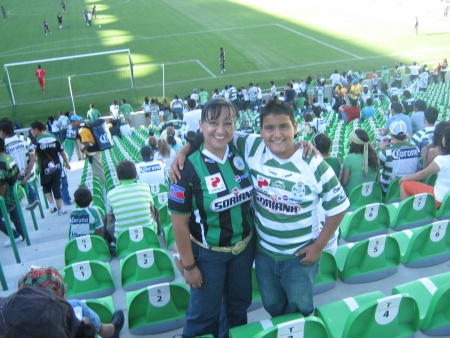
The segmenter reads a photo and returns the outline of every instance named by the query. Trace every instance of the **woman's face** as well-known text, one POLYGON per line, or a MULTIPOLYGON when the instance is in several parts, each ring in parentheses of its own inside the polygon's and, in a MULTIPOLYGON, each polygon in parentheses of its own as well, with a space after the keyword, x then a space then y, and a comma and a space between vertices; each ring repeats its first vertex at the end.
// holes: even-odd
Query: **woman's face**
POLYGON ((209 114, 206 122, 200 121, 200 128, 203 133, 204 139, 204 148, 208 150, 218 157, 222 159, 224 155, 227 148, 227 144, 233 139, 234 131, 234 117, 230 113, 226 107, 222 107, 220 115, 215 119, 211 119, 209 114))

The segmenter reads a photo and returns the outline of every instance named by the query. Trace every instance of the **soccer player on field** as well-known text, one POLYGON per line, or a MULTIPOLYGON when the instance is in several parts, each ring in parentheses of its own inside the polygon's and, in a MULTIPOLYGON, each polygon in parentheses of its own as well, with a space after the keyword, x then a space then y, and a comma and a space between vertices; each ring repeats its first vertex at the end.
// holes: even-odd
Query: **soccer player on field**
POLYGON ((62 21, 62 17, 61 13, 58 13, 57 17, 59 28, 62 28, 63 23, 62 21))
POLYGON ((4 19, 5 22, 7 17, 6 16, 6 11, 2 5, 1 10, 2 8, 2 12, 4 19))
POLYGON ((96 12, 96 7, 94 4, 92 11, 92 17, 96 17, 95 18, 97 17, 96 12))
POLYGON ((45 19, 43 23, 44 27, 44 32, 46 36, 48 31, 49 34, 52 34, 49 28, 47 19, 45 19))
POLYGON ((222 46, 220 49, 220 54, 219 58, 220 64, 220 69, 222 75, 225 71, 225 52, 222 46))
POLYGON ((64 0, 62 0, 61 5, 63 9, 64 13, 66 13, 66 6, 64 0))
POLYGON ((37 78, 42 90, 42 93, 45 93, 45 77, 46 73, 44 69, 40 67, 42 66, 40 65, 38 65, 38 67, 36 71, 35 70, 35 75, 37 78))

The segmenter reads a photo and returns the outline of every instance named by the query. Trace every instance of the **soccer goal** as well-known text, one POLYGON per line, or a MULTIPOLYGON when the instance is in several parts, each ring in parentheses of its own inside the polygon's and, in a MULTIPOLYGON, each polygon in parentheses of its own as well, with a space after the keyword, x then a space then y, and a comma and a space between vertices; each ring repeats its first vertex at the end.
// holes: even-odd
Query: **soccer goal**
POLYGON ((14 63, 4 65, 7 83, 10 91, 11 101, 14 106, 19 105, 35 104, 43 102, 56 101, 71 101, 71 105, 76 105, 78 100, 84 104, 97 96, 110 93, 113 97, 134 92, 134 82, 132 61, 129 49, 118 50, 45 59, 14 63), (35 75, 38 64, 46 71, 45 82, 45 93, 43 93, 35 75))

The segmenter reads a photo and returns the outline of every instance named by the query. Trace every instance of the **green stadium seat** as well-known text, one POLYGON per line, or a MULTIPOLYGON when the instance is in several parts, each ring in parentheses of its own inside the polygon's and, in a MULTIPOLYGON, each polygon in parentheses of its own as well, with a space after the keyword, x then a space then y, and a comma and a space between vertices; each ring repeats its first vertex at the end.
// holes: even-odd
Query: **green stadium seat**
POLYGON ((329 334, 330 338, 342 338, 345 327, 346 328, 348 319, 353 312, 354 312, 366 304, 385 297, 385 294, 380 291, 373 292, 347 298, 320 306, 315 309, 315 315, 322 320, 329 334))
POLYGON ((379 280, 387 277, 395 273, 400 262, 400 250, 397 241, 393 238, 386 235, 381 235, 372 238, 349 244, 338 246, 335 256, 338 268, 338 275, 341 280, 346 283, 362 283, 379 280))
POLYGON ((123 258, 129 254, 137 251, 152 248, 161 248, 158 236, 150 227, 137 226, 135 227, 131 227, 128 229, 118 233, 116 241, 116 254, 119 259, 123 258))
POLYGON ((419 228, 409 229, 390 234, 399 243, 401 258, 401 263, 410 268, 418 268, 440 264, 446 261, 450 260, 450 232, 448 219, 442 221, 438 221, 419 228))
POLYGON ((305 317, 300 313, 293 313, 284 315, 270 318, 240 326, 229 329, 229 334, 230 338, 244 338, 253 337, 257 334, 267 329, 274 327, 279 324, 292 321, 302 319, 305 317))
POLYGON ((169 250, 173 250, 173 247, 175 243, 175 239, 173 231, 173 226, 171 225, 168 226, 163 228, 164 238, 165 238, 166 248, 169 250))
POLYGON ((107 296, 102 298, 94 299, 88 299, 84 300, 87 306, 97 313, 102 323, 109 323, 115 311, 115 309, 112 296, 107 296))
POLYGON ((110 261, 111 257, 109 249, 105 239, 97 235, 90 235, 88 236, 84 236, 72 239, 65 246, 64 255, 65 266, 78 262, 90 260, 110 261))
POLYGON ((400 294, 369 300, 368 295, 375 296, 376 292, 365 295, 368 301, 362 301, 357 297, 349 298, 333 303, 316 308, 316 314, 324 323, 330 336, 334 338, 343 337, 349 338, 364 337, 412 337, 419 328, 419 310, 416 302, 411 296, 404 294, 400 294))
POLYGON ((166 204, 167 205, 163 205, 158 208, 159 209, 160 219, 160 224, 162 228, 166 228, 171 225, 172 225, 172 220, 168 210, 168 205, 166 204))
POLYGON ((160 207, 168 204, 168 192, 161 192, 157 194, 152 194, 154 205, 159 208, 160 207))
POLYGON ((389 183, 387 192, 383 199, 385 204, 393 203, 396 202, 400 202, 400 186, 399 181, 399 177, 393 180, 389 183))
POLYGON ((430 194, 425 193, 412 196, 407 198, 398 204, 396 203, 387 205, 389 210, 391 219, 390 226, 393 230, 401 230, 415 228, 432 222, 436 214, 436 206, 434 197, 430 194))
POLYGON ((450 192, 448 192, 445 196, 440 207, 436 212, 436 218, 440 219, 441 220, 446 219, 450 219, 450 192))
POLYGON ((120 267, 121 283, 123 288, 128 291, 132 290, 136 290, 146 286, 173 281, 174 279, 174 269, 172 263, 172 261, 167 252, 161 249, 145 249, 130 254, 120 261, 120 267))
POLYGON ((66 298, 71 299, 98 298, 112 294, 115 290, 111 270, 108 263, 97 261, 84 261, 82 262, 74 263, 65 267, 62 271, 63 277, 68 287, 66 298))
POLYGON ((431 336, 448 336, 450 332, 450 273, 446 273, 410 282, 394 287, 392 293, 397 294, 401 293, 409 295, 415 299, 418 305, 420 316, 420 320, 419 329, 425 334, 431 336))
POLYGON ((170 282, 151 286, 135 291, 128 292, 126 295, 127 300, 128 324, 129 329, 132 334, 147 335, 170 331, 177 329, 183 326, 186 312, 188 307, 190 294, 188 289, 184 283, 170 282))
POLYGON ((248 311, 252 311, 262 307, 263 306, 262 301, 261 295, 257 281, 256 274, 255 266, 253 266, 252 269, 252 302, 249 308, 248 307, 248 311))
POLYGON ((344 217, 339 227, 341 236, 343 238, 347 241, 353 242, 369 238, 375 236, 387 233, 390 223, 390 217, 388 208, 383 203, 374 203, 359 208, 352 212, 347 212, 344 217))
POLYGON ((327 251, 323 251, 321 256, 320 261, 318 272, 315 279, 314 294, 319 294, 329 290, 334 287, 338 277, 338 270, 335 258, 331 252, 327 251))
POLYGON ((150 184, 150 188, 152 195, 154 195, 158 194, 162 192, 167 192, 169 191, 168 187, 164 184, 160 183, 150 184))
POLYGON ((426 178, 424 183, 431 186, 434 186, 436 182, 437 178, 437 174, 433 174, 426 178))
POLYGON ((350 191, 348 195, 348 198, 350 202, 350 206, 348 211, 352 211, 362 206, 369 204, 378 203, 382 203, 382 192, 381 185, 376 182, 367 182, 357 186, 350 191))

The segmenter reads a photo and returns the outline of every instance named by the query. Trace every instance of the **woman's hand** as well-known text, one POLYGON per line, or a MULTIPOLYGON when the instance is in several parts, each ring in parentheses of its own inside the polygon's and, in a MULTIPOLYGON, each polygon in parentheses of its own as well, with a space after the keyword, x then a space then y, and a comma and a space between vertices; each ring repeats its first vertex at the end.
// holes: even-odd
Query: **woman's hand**
POLYGON ((202 284, 202 275, 200 270, 197 265, 196 267, 191 270, 187 271, 184 272, 185 281, 188 286, 195 289, 196 288, 201 288, 202 284))
POLYGON ((297 147, 298 148, 302 148, 304 149, 303 153, 303 157, 308 158, 310 158, 312 153, 314 153, 315 156, 321 156, 320 152, 310 143, 302 140, 295 143, 295 144, 297 147))
POLYGON ((185 161, 186 161, 186 156, 183 152, 178 152, 172 163, 170 168, 169 175, 171 182, 176 184, 181 177, 180 171, 183 169, 185 161))

